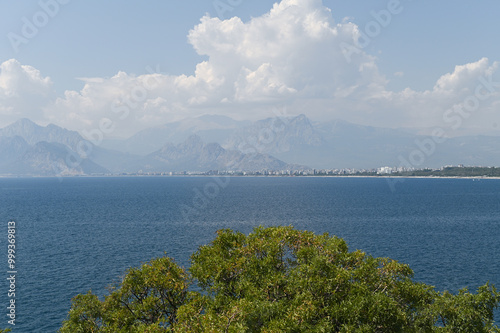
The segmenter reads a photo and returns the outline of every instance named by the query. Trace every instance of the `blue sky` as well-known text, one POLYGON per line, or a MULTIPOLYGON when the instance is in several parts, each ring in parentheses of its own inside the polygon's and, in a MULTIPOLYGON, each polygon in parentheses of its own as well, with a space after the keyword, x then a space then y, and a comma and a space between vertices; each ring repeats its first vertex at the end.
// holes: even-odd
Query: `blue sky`
MULTIPOLYGON (((47 24, 28 44, 20 46, 20 52, 15 52, 7 38, 2 38, 0 46, 0 60, 15 58, 21 62, 35 67, 53 78, 59 91, 67 89, 81 89, 82 85, 75 77, 102 76, 112 76, 121 70, 129 73, 144 74, 146 66, 160 66, 161 70, 170 74, 193 74, 196 64, 205 57, 198 56, 187 40, 188 31, 194 27, 206 13, 217 17, 217 12, 211 0, 165 1, 125 1, 121 0, 101 1, 73 0, 66 5, 61 5, 58 15, 47 24)), ((22 25, 21 17, 29 17, 40 10, 38 1, 7 2, 3 0, 0 5, 0 28, 4 37, 9 31, 20 32, 22 25)), ((246 20, 269 11, 275 1, 244 1, 232 11, 225 11, 227 18, 236 15, 246 20)))
MULTIPOLYGON (((37 1, 0 1, 0 88, 0 127, 25 116, 42 123, 52 122, 77 130, 94 127, 102 117, 109 117, 109 110, 119 97, 127 94, 152 68, 160 70, 159 86, 152 90, 115 134, 125 136, 151 125, 206 113, 219 113, 240 119, 271 116, 273 107, 286 108, 290 114, 305 113, 315 120, 338 119, 389 127, 422 127, 447 126, 443 114, 465 100, 474 90, 480 78, 491 73, 497 76, 496 61, 500 61, 500 45, 498 41, 500 2, 491 0, 479 1, 381 0, 369 1, 309 0, 285 0, 272 12, 275 1, 224 0, 148 1, 41 0, 37 1), (377 21, 372 12, 387 11, 391 5, 398 9, 385 27, 378 23, 378 29, 350 63, 339 56, 342 43, 352 44, 352 38, 377 21), (13 47, 13 35, 23 38, 23 24, 42 19, 38 32, 13 47), (225 4, 230 9, 220 18, 216 6, 225 4), (309 27, 307 32, 297 30, 293 24, 309 27), (437 80, 449 78, 436 91, 437 80), (255 52, 269 46, 269 54, 255 52), (327 24, 329 32, 315 30, 327 24), (234 16, 241 18, 239 22, 227 20, 234 16), (54 11, 48 15, 43 3, 54 11), (206 64, 195 74, 197 64, 206 64), (200 18, 212 17, 200 24, 200 18), (293 43, 279 39, 288 37, 293 43), (465 66, 457 71, 456 66, 465 66)), ((499 121, 498 90, 481 102, 480 111, 460 127, 491 133, 490 123, 499 121)))

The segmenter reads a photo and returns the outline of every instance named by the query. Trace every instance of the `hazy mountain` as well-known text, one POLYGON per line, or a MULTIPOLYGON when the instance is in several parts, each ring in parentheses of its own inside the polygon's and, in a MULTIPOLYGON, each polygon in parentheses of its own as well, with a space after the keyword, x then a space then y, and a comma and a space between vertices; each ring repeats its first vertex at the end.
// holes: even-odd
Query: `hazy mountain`
POLYGON ((227 117, 206 116, 180 121, 140 132, 122 143, 120 148, 126 152, 107 149, 102 146, 92 146, 91 153, 77 165, 68 165, 67 157, 76 152, 79 143, 86 141, 76 132, 67 130, 54 125, 40 126, 27 119, 23 119, 0 130, 0 174, 56 175, 61 174, 76 175, 80 174, 161 171, 255 170, 268 169, 292 169, 305 165, 315 168, 373 168, 384 166, 438 167, 453 164, 492 166, 500 166, 500 136, 471 136, 450 138, 437 145, 431 137, 420 135, 415 131, 380 128, 358 125, 343 121, 312 122, 304 115, 294 117, 269 118, 251 123, 239 122, 227 117), (143 151, 143 156, 133 155, 130 151, 143 151), (201 135, 192 134, 200 133, 211 139, 207 140, 201 135), (407 164, 412 159, 419 163, 407 164))
POLYGON ((170 143, 166 145, 159 150, 149 155, 142 160, 143 171, 154 171, 156 172, 189 170, 192 171, 225 170, 244 171, 256 171, 266 169, 270 170, 293 169, 304 168, 296 165, 290 165, 269 155, 256 153, 247 154, 234 150, 226 150, 217 143, 211 143, 205 144, 201 138, 196 135, 192 135, 185 141, 176 145, 170 143))
POLYGON ((399 161, 398 157, 408 151, 411 152, 415 147, 414 141, 417 136, 406 131, 353 124, 345 121, 336 120, 331 122, 316 123, 315 128, 319 134, 323 139, 324 144, 318 149, 309 153, 314 155, 314 161, 321 167, 327 166, 341 168, 341 167, 352 168, 373 168, 386 165, 398 165, 399 161))
POLYGON ((291 151, 303 147, 315 147, 320 146, 324 143, 323 140, 306 116, 302 115, 292 118, 270 118, 258 121, 237 131, 233 132, 230 138, 224 143, 224 147, 231 149, 236 149, 245 152, 255 152, 277 154, 291 151))
POLYGON ((342 121, 337 121, 324 124, 317 124, 316 128, 322 136, 330 149, 330 156, 334 157, 336 161, 335 165, 341 165, 358 167, 397 166, 408 166, 405 161, 410 161, 410 156, 418 156, 424 159, 413 158, 413 167, 440 167, 446 165, 478 165, 487 166, 500 165, 500 137, 494 136, 472 136, 447 138, 444 142, 436 143, 435 139, 429 136, 415 134, 407 130, 391 129, 357 125, 342 121))
POLYGON ((89 159, 95 163, 104 167, 113 173, 121 173, 131 171, 130 166, 135 164, 141 157, 136 155, 131 154, 103 148, 99 146, 93 146, 89 159))
POLYGON ((18 136, 12 137, 0 137, 0 173, 5 173, 1 171, 13 165, 15 161, 25 154, 25 152, 31 147, 22 137, 18 136))
POLYGON ((59 143, 67 146, 74 150, 79 142, 83 139, 78 132, 72 131, 50 124, 45 127, 40 126, 28 119, 24 118, 4 128, 0 129, 0 137, 11 137, 18 136, 23 138, 29 145, 33 145, 39 142, 59 143))
POLYGON ((290 163, 305 164, 315 168, 374 168, 382 166, 411 166, 401 161, 409 159, 411 154, 419 150, 425 155, 422 160, 412 166, 419 167, 438 167, 449 164, 480 165, 500 165, 500 137, 490 136, 455 137, 427 149, 432 148, 430 153, 422 151, 418 143, 427 142, 433 139, 428 136, 416 135, 417 131, 411 131, 407 129, 393 129, 359 125, 340 120, 325 122, 311 123, 304 114, 296 117, 284 118, 272 118, 258 121, 235 132, 223 145, 226 149, 237 149, 243 152, 256 152, 267 153, 290 163))
POLYGON ((342 121, 334 121, 323 123, 312 123, 304 114, 289 118, 271 118, 257 122, 236 132, 224 144, 224 148, 237 149, 244 151, 254 151, 267 153, 292 163, 305 164, 318 168, 359 168, 376 167, 396 160, 398 155, 405 150, 406 144, 410 143, 413 135, 395 130, 385 129, 357 125, 342 121))
MULTIPOLYGON (((161 148, 145 157, 141 157, 88 144, 78 133, 64 129, 54 125, 43 127, 36 124, 27 119, 23 119, 0 130, 0 174, 9 175, 39 175, 43 176, 66 175, 82 175, 146 171, 198 171, 221 170, 243 170, 252 171, 266 169, 281 169, 298 168, 265 154, 247 154, 234 150, 226 150, 217 143, 205 144, 199 136, 193 134, 183 142, 178 144, 168 143, 161 148), (77 155, 78 147, 85 147, 89 156, 81 156, 77 155)), ((189 125, 187 120, 177 124, 176 130, 180 131, 183 126, 194 131, 215 131, 216 125, 222 128, 237 126, 230 118, 209 116, 197 118, 193 125, 189 125)))
POLYGON ((13 159, 7 164, 3 164, 0 168, 0 173, 14 175, 30 175, 43 176, 66 175, 84 175, 109 173, 109 171, 88 159, 83 160, 79 163, 72 163, 68 156, 71 152, 67 146, 56 143, 49 143, 44 141, 28 147, 25 152, 13 159))
POLYGON ((74 131, 70 131, 52 124, 45 127, 36 124, 28 119, 22 119, 0 130, 0 174, 31 175, 73 175, 116 172, 121 172, 126 165, 137 158, 128 154, 107 150, 97 146, 91 146, 91 151, 88 157, 81 159, 80 163, 71 163, 66 161, 69 155, 78 156, 77 151, 78 144, 86 140, 74 131))
POLYGON ((222 142, 228 138, 235 130, 248 124, 248 122, 234 120, 228 117, 216 115, 205 115, 195 118, 189 118, 155 127, 146 129, 139 132, 126 140, 107 140, 103 143, 103 147, 106 148, 138 155, 147 155, 161 148, 168 143, 178 144, 184 141, 194 134, 198 135, 204 142, 222 142))
POLYGON ((464 165, 487 166, 500 166, 500 137, 492 136, 467 136, 465 137, 457 137, 449 139, 442 143, 436 146, 435 152, 428 157, 428 162, 431 166, 452 165, 464 164, 464 165))

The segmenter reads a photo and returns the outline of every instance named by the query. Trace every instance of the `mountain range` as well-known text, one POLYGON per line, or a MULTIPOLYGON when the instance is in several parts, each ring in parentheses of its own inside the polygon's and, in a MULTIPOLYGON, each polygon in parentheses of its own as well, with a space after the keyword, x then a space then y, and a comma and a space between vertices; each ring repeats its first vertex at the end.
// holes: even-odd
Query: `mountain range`
POLYGON ((77 132, 68 130, 52 124, 44 127, 36 124, 28 119, 22 119, 0 130, 0 175, 21 176, 53 176, 60 175, 65 176, 107 174, 163 172, 197 171, 201 172, 215 170, 250 171, 306 168, 302 166, 288 164, 269 155, 259 153, 245 154, 239 151, 225 149, 217 143, 204 143, 199 136, 192 134, 179 144, 167 143, 151 153, 142 156, 121 151, 109 149, 91 144, 77 132))
POLYGON ((496 166, 500 165, 500 136, 470 136, 448 137, 443 140, 420 134, 418 129, 395 129, 366 126, 339 120, 324 122, 313 122, 304 115, 288 117, 274 117, 253 122, 239 122, 223 116, 206 115, 198 118, 184 120, 144 130, 123 141, 104 142, 103 146, 127 152, 146 155, 158 150, 168 142, 179 143, 191 135, 199 135, 204 141, 217 142, 224 148, 230 150, 237 150, 243 153, 258 153, 267 154, 289 163, 309 166, 318 169, 346 168, 369 169, 385 166, 404 166, 437 168, 446 165, 469 165, 496 166))
POLYGON ((500 136, 468 136, 448 138, 440 141, 428 136, 418 135, 416 131, 363 126, 339 120, 326 122, 313 122, 304 115, 289 117, 274 117, 253 122, 237 121, 225 116, 205 115, 197 118, 190 118, 143 130, 126 139, 105 139, 100 146, 91 145, 78 133, 54 125, 40 126, 27 119, 22 119, 0 130, 0 175, 36 175, 42 176, 166 172, 224 170, 242 171, 277 170, 297 170, 309 167, 320 169, 345 168, 369 169, 384 166, 400 166, 413 160, 413 167, 439 167, 445 165, 469 165, 500 166, 500 136))

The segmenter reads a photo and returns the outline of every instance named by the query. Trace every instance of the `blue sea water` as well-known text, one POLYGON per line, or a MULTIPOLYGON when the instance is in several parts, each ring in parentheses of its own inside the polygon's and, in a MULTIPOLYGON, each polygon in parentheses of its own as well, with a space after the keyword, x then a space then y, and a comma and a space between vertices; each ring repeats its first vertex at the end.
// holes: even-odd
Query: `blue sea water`
POLYGON ((13 332, 55 332, 65 318, 73 296, 91 290, 100 295, 106 294, 106 287, 123 275, 126 269, 166 253, 183 266, 189 266, 189 255, 214 238, 215 231, 221 228, 230 228, 248 233, 257 225, 289 225, 322 233, 326 232, 344 238, 352 250, 361 249, 375 256, 389 257, 409 264, 415 272, 415 279, 435 286, 439 290, 455 291, 468 285, 472 290, 488 281, 500 286, 500 180, 442 179, 406 179, 392 188, 385 178, 292 178, 131 177, 111 178, 48 178, 0 179, 0 227, 4 229, 0 234, 3 262, 0 266, 0 308, 4 309, 0 316, 0 327, 7 327, 8 286, 7 281, 7 221, 16 220, 16 323, 13 332))

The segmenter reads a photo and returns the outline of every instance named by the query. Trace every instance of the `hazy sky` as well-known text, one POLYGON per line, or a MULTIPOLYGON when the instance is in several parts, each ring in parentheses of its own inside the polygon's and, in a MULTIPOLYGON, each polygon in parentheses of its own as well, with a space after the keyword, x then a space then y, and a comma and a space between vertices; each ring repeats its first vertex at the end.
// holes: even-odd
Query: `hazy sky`
POLYGON ((365 1, 315 0, 252 1, 248 0, 121 1, 67 0, 14 1, 0 0, 0 128, 24 116, 43 124, 50 122, 79 131, 97 128, 104 123, 113 122, 112 136, 127 136, 143 128, 179 119, 208 113, 227 115, 237 119, 256 119, 282 114, 305 114, 315 120, 342 119, 358 123, 389 127, 442 127, 457 132, 469 129, 490 134, 498 129, 500 116, 500 77, 499 72, 500 46, 498 42, 500 1, 404 0, 365 1))

